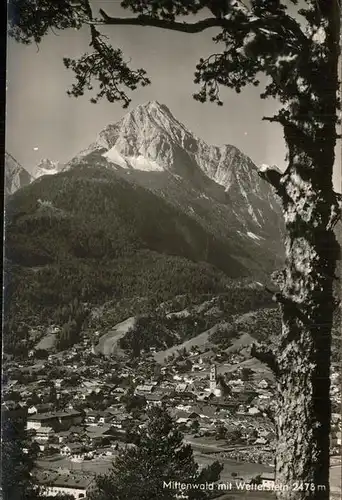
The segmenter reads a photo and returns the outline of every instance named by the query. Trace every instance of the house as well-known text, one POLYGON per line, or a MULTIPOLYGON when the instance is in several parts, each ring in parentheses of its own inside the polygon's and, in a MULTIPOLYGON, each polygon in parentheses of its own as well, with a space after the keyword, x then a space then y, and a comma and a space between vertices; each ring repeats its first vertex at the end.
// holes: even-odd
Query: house
POLYGON ((238 414, 242 415, 245 414, 245 409, 244 405, 240 404, 239 406, 238 404, 237 413, 238 414))
POLYGON ((149 407, 156 406, 161 406, 164 400, 165 401, 167 398, 167 396, 163 394, 160 394, 152 393, 150 394, 146 394, 145 397, 147 404, 149 407))
POLYGON ((26 429, 28 430, 33 429, 37 430, 45 426, 51 426, 55 430, 67 430, 73 425, 79 424, 83 421, 83 417, 81 413, 74 410, 64 411, 38 414, 29 415, 27 418, 27 424, 26 429))
POLYGON ((38 413, 37 407, 33 405, 31 406, 27 409, 28 415, 33 415, 38 413))
POLYGON ((229 385, 239 387, 243 387, 245 385, 244 381, 243 381, 240 379, 229 380, 229 385))
POLYGON ((88 412, 85 417, 85 422, 89 425, 96 425, 98 421, 99 417, 99 416, 98 412, 92 411, 90 412, 88 412))
POLYGON ((113 394, 121 395, 126 393, 126 389, 123 388, 118 386, 119 387, 114 388, 112 392, 113 392, 113 394))
POLYGON ((200 371, 204 369, 203 364, 199 363, 194 363, 191 368, 191 371, 200 371))
POLYGON ((17 402, 12 400, 7 400, 1 404, 1 407, 2 411, 14 411, 20 408, 17 402))
POLYGON ((42 442, 40 443, 49 441, 52 436, 54 436, 55 432, 52 427, 47 427, 40 427, 39 430, 38 428, 34 437, 34 441, 35 440, 42 442))
POLYGON ((101 426, 90 426, 86 428, 86 435, 92 446, 94 446, 102 443, 104 439, 110 440, 114 440, 117 432, 113 426, 107 425, 106 424, 101 426))
POLYGON ((68 429, 69 435, 73 442, 74 441, 80 439, 85 433, 85 431, 83 427, 81 426, 73 426, 68 429))
MULTIPOLYGON (((18 388, 14 386, 17 386, 19 382, 17 379, 13 379, 8 381, 7 380, 6 389, 7 391, 11 390, 15 390, 18 388)), ((5 387, 5 382, 3 382, 3 386, 5 387)))
POLYGON ((86 498, 89 493, 95 489, 95 480, 94 476, 88 476, 79 474, 63 473, 57 473, 49 471, 39 471, 35 476, 36 484, 44 488, 42 494, 45 496, 70 495, 74 497, 77 500, 84 498, 86 498))
POLYGON ((55 382, 55 388, 57 389, 61 389, 64 384, 65 386, 65 380, 63 379, 56 379, 55 382))
POLYGON ((123 412, 121 413, 119 413, 113 416, 111 423, 112 426, 118 429, 123 429, 124 425, 128 420, 128 414, 123 412))
POLYGON ((81 389, 75 394, 74 398, 80 400, 85 401, 87 399, 88 391, 88 390, 81 389))
POLYGON ((273 396, 272 393, 268 392, 264 392, 264 393, 261 394, 261 393, 258 395, 259 399, 267 400, 272 399, 273 396))
POLYGON ((172 396, 174 393, 174 388, 171 386, 164 386, 158 388, 157 393, 161 395, 166 398, 172 397, 172 396))
POLYGON ((58 441, 59 443, 63 443, 67 441, 68 440, 70 435, 70 431, 62 431, 57 434, 58 441))
POLYGON ((199 392, 201 393, 197 393, 196 396, 197 401, 201 402, 202 401, 208 401, 210 399, 211 395, 207 392, 199 392))
POLYGON ((104 411, 98 415, 98 423, 101 424, 106 424, 110 423, 113 419, 113 413, 106 411, 104 411))
POLYGON ((214 435, 216 431, 214 422, 200 420, 202 421, 199 422, 200 426, 200 430, 202 433, 214 435))
POLYGON ((229 401, 221 401, 217 403, 217 407, 218 407, 226 411, 233 412, 231 411, 236 411, 237 407, 237 402, 228 400, 229 401))
POLYGON ((67 456, 75 460, 76 459, 80 460, 84 458, 84 452, 85 452, 84 448, 81 444, 77 443, 71 443, 67 445, 62 446, 60 450, 60 454, 63 456, 67 456))
POLYGON ((72 450, 76 450, 77 452, 81 448, 79 444, 75 443, 70 443, 61 447, 60 452, 61 455, 64 456, 70 456, 72 452, 72 450))
POLYGON ((138 395, 145 395, 149 393, 152 393, 155 388, 155 385, 153 384, 145 384, 143 385, 138 385, 135 390, 135 394, 138 395))
POLYGON ((189 409, 189 417, 193 419, 199 417, 208 419, 212 420, 217 418, 217 413, 216 408, 213 407, 208 405, 204 405, 202 406, 191 406, 189 409))
POLYGON ((262 429, 258 431, 258 433, 259 437, 263 437, 267 439, 267 440, 271 440, 275 438, 275 432, 270 430, 264 429, 263 431, 262 429))
POLYGON ((20 395, 22 399, 31 397, 33 393, 31 390, 25 389, 20 391, 20 395))
POLYGON ((258 437, 254 442, 255 445, 263 445, 267 444, 268 440, 264 437, 258 437))
POLYGON ((118 451, 108 447, 105 447, 101 448, 97 448, 95 452, 96 457, 97 456, 104 457, 114 457, 118 455, 118 451))
POLYGON ((187 389, 188 384, 186 383, 180 383, 176 385, 175 390, 178 393, 184 393, 187 389))
POLYGON ((257 408, 255 407, 251 407, 249 408, 248 409, 248 414, 253 415, 259 414, 260 412, 261 411, 257 408))
POLYGON ((183 424, 187 425, 189 424, 189 420, 188 418, 184 418, 180 417, 182 418, 178 418, 176 422, 179 425, 183 425, 183 424))
POLYGON ((56 427, 57 420, 55 416, 52 414, 35 414, 31 415, 28 415, 27 420, 27 424, 26 429, 28 430, 32 429, 37 430, 45 426, 52 426, 56 427))
POLYGON ((188 423, 190 419, 189 415, 187 412, 180 410, 174 414, 174 418, 175 418, 177 424, 181 424, 188 423))
POLYGON ((36 405, 37 414, 38 413, 47 413, 53 411, 54 405, 50 403, 46 403, 44 404, 40 404, 36 405))
POLYGON ((262 389, 267 389, 269 387, 269 383, 264 379, 263 379, 258 383, 258 387, 262 389))

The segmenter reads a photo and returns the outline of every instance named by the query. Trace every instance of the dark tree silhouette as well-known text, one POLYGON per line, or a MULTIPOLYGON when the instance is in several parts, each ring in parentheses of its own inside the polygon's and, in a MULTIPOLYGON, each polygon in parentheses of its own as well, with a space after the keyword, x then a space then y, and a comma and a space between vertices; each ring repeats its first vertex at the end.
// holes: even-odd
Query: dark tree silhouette
POLYGON ((135 15, 124 18, 117 18, 102 10, 95 14, 90 0, 35 0, 11 0, 10 5, 10 35, 22 43, 40 42, 50 29, 78 28, 88 25, 90 34, 90 51, 77 60, 65 59, 64 64, 75 72, 76 80, 69 93, 77 98, 87 90, 94 90, 93 103, 105 96, 110 102, 119 101, 126 107, 131 103, 127 91, 150 83, 144 69, 133 70, 128 66, 120 49, 112 47, 101 33, 101 26, 134 25, 171 30, 192 34, 215 28, 216 53, 200 60, 195 70, 195 80, 201 87, 194 97, 201 102, 209 100, 222 106, 219 87, 224 86, 239 92, 248 84, 258 86, 260 74, 266 76, 267 82, 260 98, 276 98, 280 104, 278 114, 263 119, 282 125, 288 152, 288 165, 285 173, 269 168, 261 168, 260 175, 273 186, 281 199, 286 229, 286 265, 276 281, 280 289, 275 296, 282 311, 282 332, 278 347, 267 351, 255 345, 252 353, 274 369, 278 383, 278 403, 275 417, 277 428, 276 483, 289 485, 289 492, 278 493, 278 498, 327 500, 329 496, 330 368, 332 319, 334 307, 333 286, 335 267, 340 252, 333 228, 339 219, 341 204, 333 190, 332 179, 338 120, 338 69, 340 30, 340 6, 338 0, 224 0, 220 1, 196 0, 122 0, 121 6, 135 15), (180 21, 180 17, 202 15, 199 21, 180 21), (304 488, 295 490, 292 486, 298 480, 304 484, 304 488))
POLYGON ((35 485, 31 474, 37 454, 37 450, 34 444, 30 444, 29 440, 25 433, 23 422, 16 419, 12 419, 5 415, 2 415, 2 429, 1 456, 2 478, 1 482, 2 498, 5 500, 38 500, 40 496, 40 489, 35 485))
MULTIPOLYGON (((223 467, 217 461, 200 471, 194 459, 193 452, 191 446, 183 443, 183 436, 179 431, 175 423, 164 408, 154 408, 148 412, 148 421, 146 429, 140 430, 134 440, 137 445, 124 451, 115 459, 111 472, 107 475, 99 477, 97 481, 97 490, 91 496, 91 500, 168 500, 175 499, 182 489, 173 483, 177 482, 198 485, 218 481, 223 467), (165 486, 164 482, 170 486, 165 486)), ((209 490, 205 491, 195 488, 185 491, 189 499, 201 499, 210 498, 213 493, 209 490)))

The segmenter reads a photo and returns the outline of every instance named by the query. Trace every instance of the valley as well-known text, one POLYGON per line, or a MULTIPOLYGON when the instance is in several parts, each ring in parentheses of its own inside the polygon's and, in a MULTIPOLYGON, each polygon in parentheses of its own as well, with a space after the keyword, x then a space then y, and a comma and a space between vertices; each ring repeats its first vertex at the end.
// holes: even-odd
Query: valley
MULTIPOLYGON (((36 464, 42 481, 58 472, 67 482, 76 476, 91 481, 127 446, 134 446, 134 432, 146 425, 146 412, 153 407, 165 406, 194 452, 200 467, 217 459, 225 463, 221 481, 257 481, 261 484, 273 484, 275 434, 272 419, 276 385, 271 371, 250 355, 253 343, 276 344, 281 328, 279 309, 272 299, 271 273, 284 266, 283 224, 279 202, 269 185, 260 177, 253 161, 232 145, 215 146, 207 144, 182 125, 166 106, 153 101, 137 107, 118 122, 104 128, 93 143, 64 164, 45 159, 38 164, 33 177, 8 154, 8 196, 6 200, 4 368, 6 375, 3 405, 4 414, 22 417, 30 445, 38 451, 36 464)), ((340 384, 340 310, 336 311, 333 333, 333 364, 331 374, 331 396, 333 411, 330 455, 335 456, 341 451, 340 384)), ((335 469, 332 475, 335 491, 340 492, 335 469)), ((234 491, 233 497, 245 498, 245 492, 234 491)), ((261 498, 255 491, 248 498, 261 498)))

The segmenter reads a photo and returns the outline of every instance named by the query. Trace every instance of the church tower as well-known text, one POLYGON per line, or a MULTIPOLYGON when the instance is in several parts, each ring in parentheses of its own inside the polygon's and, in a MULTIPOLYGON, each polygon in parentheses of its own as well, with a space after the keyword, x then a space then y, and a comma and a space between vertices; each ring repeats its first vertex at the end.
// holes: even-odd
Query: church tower
POLYGON ((213 393, 214 393, 217 387, 217 368, 215 364, 210 366, 210 392, 213 393))

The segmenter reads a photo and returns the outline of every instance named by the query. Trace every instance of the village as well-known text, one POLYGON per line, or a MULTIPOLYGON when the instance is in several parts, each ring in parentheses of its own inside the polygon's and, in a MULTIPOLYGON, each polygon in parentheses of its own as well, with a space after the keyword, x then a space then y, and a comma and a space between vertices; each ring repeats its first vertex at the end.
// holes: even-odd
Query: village
MULTIPOLYGON (((136 359, 128 359, 114 354, 107 356, 97 352, 91 339, 87 337, 67 351, 51 353, 44 357, 32 349, 26 361, 9 360, 4 371, 8 378, 5 382, 2 409, 5 414, 20 416, 24 419, 28 441, 36 450, 36 480, 48 495, 69 494, 77 499, 86 497, 94 486, 96 474, 106 473, 117 455, 127 447, 134 446, 133 431, 146 425, 148 407, 164 405, 183 433, 185 442, 191 444, 198 464, 203 467, 217 459, 223 463, 222 481, 252 481, 257 477, 261 478, 261 484, 272 484, 275 435, 272 422, 272 405, 275 389, 274 380, 265 373, 244 367, 245 357, 238 352, 232 353, 220 363, 214 362, 207 349, 193 347, 187 352, 180 352, 161 364, 156 363, 153 348, 136 359)), ((336 456, 341 452, 341 415, 336 409, 332 416, 331 455, 336 456)), ((337 409, 341 401, 338 367, 333 367, 331 378, 333 407, 337 409)))

